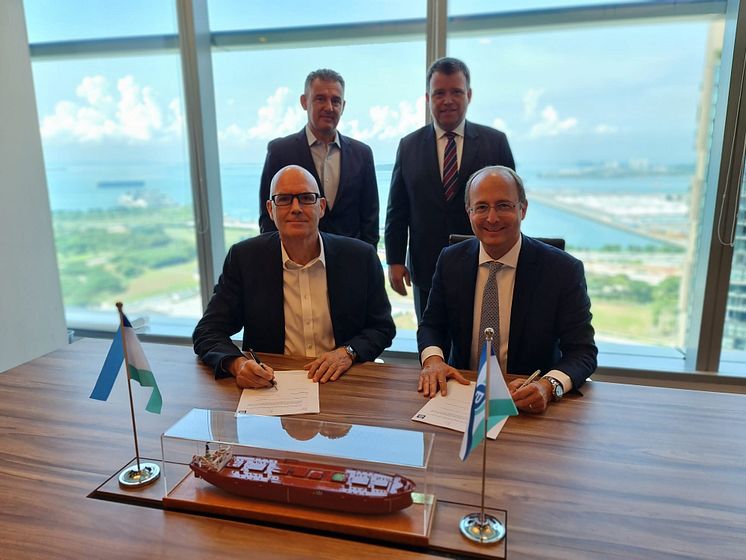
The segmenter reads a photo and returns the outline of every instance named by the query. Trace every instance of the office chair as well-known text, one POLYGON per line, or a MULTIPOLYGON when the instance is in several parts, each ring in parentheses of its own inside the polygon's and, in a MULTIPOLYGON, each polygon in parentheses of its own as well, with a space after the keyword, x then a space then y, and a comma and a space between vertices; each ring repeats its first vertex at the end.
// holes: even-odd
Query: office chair
MULTIPOLYGON (((562 238, 554 238, 536 237, 536 239, 564 251, 565 249, 565 240, 562 238)), ((474 237, 473 235, 457 234, 449 234, 449 245, 453 245, 460 242, 470 239, 474 237)))

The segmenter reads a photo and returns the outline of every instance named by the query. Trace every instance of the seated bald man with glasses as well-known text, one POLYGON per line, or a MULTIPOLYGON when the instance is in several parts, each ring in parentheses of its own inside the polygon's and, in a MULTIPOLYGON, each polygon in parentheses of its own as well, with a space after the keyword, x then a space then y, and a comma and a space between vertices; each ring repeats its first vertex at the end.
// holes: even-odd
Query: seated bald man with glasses
POLYGON ((520 410, 531 413, 540 413, 570 390, 578 389, 595 370, 597 353, 582 262, 567 253, 521 233, 521 224, 526 214, 528 203, 521 178, 510 167, 490 166, 474 173, 466 183, 465 204, 475 238, 443 249, 438 260, 428 303, 417 333, 422 368, 417 389, 428 398, 440 392, 445 395, 447 379, 452 378, 464 384, 468 383, 456 368, 476 370, 484 339, 482 334, 487 327, 493 328, 495 335, 493 343, 503 373, 526 376, 537 370, 543 375, 520 389, 525 377, 517 379, 509 384, 514 401, 520 410), (449 350, 449 364, 443 359, 449 350))
POLYGON ((318 224, 327 206, 315 178, 302 167, 291 165, 279 170, 272 179, 266 208, 278 230, 233 244, 227 255, 221 275, 203 317, 193 333, 194 351, 214 370, 216 377, 234 376, 239 387, 258 388, 272 386, 275 375, 270 365, 258 363, 252 351, 308 356, 308 377, 319 382, 335 381, 356 362, 374 360, 392 341, 396 332, 385 287, 382 267, 375 250, 370 244, 355 239, 319 232, 318 224), (243 329, 243 353, 231 342, 230 337, 243 329))

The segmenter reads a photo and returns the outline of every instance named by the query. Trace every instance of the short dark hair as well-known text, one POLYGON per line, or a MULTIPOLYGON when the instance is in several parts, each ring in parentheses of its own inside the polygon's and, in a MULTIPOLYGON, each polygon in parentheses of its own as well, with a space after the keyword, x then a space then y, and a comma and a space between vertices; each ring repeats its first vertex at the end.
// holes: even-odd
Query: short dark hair
POLYGON ((471 186, 478 176, 484 172, 497 172, 510 175, 513 179, 518 189, 519 202, 523 203, 527 202, 524 184, 520 176, 512 169, 506 166, 496 165, 485 167, 473 173, 468 179, 466 183, 464 199, 467 209, 469 205, 469 196, 471 186))
POLYGON ((427 71, 426 82, 427 91, 429 91, 431 78, 436 71, 446 75, 451 75, 459 72, 463 73, 466 81, 467 88, 470 87, 470 73, 466 64, 462 61, 458 59, 450 57, 445 57, 435 60, 427 71))
POLYGON ((345 82, 341 75, 337 72, 330 69, 322 68, 310 72, 306 78, 304 88, 304 95, 309 93, 312 82, 317 79, 324 81, 338 82, 341 85, 343 92, 345 88, 345 82))

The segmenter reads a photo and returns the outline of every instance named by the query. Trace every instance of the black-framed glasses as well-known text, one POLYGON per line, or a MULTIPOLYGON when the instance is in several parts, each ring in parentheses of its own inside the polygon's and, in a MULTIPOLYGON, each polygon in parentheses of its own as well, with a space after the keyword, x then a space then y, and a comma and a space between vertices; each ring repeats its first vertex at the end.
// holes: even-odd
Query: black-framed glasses
POLYGON ((319 193, 311 192, 302 192, 304 193, 288 194, 276 194, 269 197, 276 206, 288 206, 292 204, 293 200, 297 198, 300 204, 305 205, 313 205, 321 197, 319 193))

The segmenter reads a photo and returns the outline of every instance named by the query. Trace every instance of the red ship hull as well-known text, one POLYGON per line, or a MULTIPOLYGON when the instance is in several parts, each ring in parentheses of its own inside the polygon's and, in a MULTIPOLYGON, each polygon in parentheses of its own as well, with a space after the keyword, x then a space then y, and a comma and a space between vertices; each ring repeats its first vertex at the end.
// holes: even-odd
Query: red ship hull
POLYGON ((196 476, 228 492, 250 498, 353 513, 372 514, 391 513, 405 508, 412 504, 411 494, 415 487, 415 483, 405 477, 300 461, 236 455, 232 457, 217 470, 211 468, 197 457, 189 464, 196 476))

